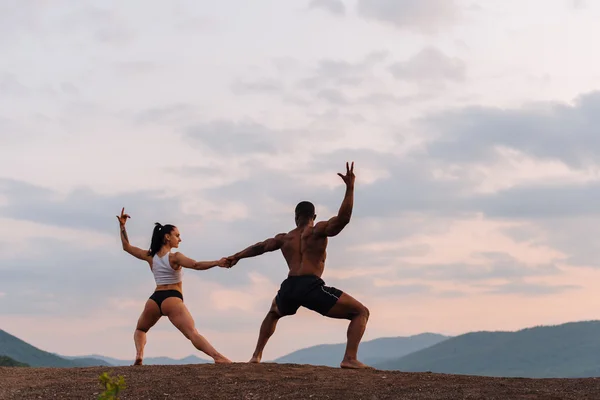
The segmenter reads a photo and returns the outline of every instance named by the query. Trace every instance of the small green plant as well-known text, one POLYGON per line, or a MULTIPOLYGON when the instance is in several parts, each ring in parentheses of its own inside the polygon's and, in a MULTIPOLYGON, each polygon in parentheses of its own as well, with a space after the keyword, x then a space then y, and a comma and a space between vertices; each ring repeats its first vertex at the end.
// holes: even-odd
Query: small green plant
POLYGON ((105 391, 99 395, 98 400, 118 400, 119 391, 120 392, 126 388, 125 380, 123 376, 111 377, 107 372, 103 372, 99 378, 101 383, 104 387, 105 391))

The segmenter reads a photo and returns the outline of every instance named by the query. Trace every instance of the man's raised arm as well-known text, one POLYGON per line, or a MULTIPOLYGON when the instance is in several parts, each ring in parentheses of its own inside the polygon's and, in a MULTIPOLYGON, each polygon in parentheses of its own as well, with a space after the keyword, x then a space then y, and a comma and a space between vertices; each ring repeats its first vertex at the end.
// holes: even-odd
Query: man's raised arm
POLYGON ((345 176, 338 172, 338 174, 344 181, 346 185, 346 191, 341 205, 339 209, 338 214, 327 221, 323 221, 316 224, 314 230, 314 234, 318 236, 335 236, 341 232, 350 221, 352 215, 354 195, 354 188, 355 176, 353 171, 354 163, 353 161, 350 167, 346 162, 347 171, 345 176))
POLYGON ((253 257, 261 255, 267 252, 270 252, 278 250, 283 246, 283 239, 286 234, 282 233, 263 241, 250 246, 243 250, 226 258, 231 261, 231 266, 235 265, 240 259, 253 257))

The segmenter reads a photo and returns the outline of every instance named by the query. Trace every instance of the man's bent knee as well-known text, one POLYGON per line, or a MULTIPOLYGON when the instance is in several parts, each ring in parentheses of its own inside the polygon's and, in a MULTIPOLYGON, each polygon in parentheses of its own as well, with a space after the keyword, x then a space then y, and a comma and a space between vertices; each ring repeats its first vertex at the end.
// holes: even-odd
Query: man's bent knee
POLYGON ((361 317, 366 319, 367 320, 369 319, 370 313, 369 309, 367 307, 360 303, 359 302, 356 308, 352 313, 352 317, 361 317))
POLYGON ((367 307, 363 305, 360 312, 361 315, 368 320, 370 315, 370 311, 367 307))

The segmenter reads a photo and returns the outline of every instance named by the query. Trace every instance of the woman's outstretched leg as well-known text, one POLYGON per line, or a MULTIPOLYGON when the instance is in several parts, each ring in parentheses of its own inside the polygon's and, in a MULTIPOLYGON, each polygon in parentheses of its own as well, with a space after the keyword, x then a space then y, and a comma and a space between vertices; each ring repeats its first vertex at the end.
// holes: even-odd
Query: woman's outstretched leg
POLYGON ((162 312, 168 317, 175 327, 181 331, 185 337, 189 339, 196 348, 211 357, 217 363, 231 363, 231 361, 220 353, 196 330, 194 321, 186 306, 181 299, 174 297, 165 299, 162 304, 162 312))

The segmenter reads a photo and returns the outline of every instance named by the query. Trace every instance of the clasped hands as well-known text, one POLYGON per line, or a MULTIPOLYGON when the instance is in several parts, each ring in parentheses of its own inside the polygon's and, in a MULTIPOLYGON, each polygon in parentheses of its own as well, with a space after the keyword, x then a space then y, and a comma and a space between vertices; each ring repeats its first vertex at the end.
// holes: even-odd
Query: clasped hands
POLYGON ((234 266, 240 260, 232 256, 228 256, 230 257, 224 257, 219 260, 217 264, 219 267, 224 268, 230 268, 234 266))

